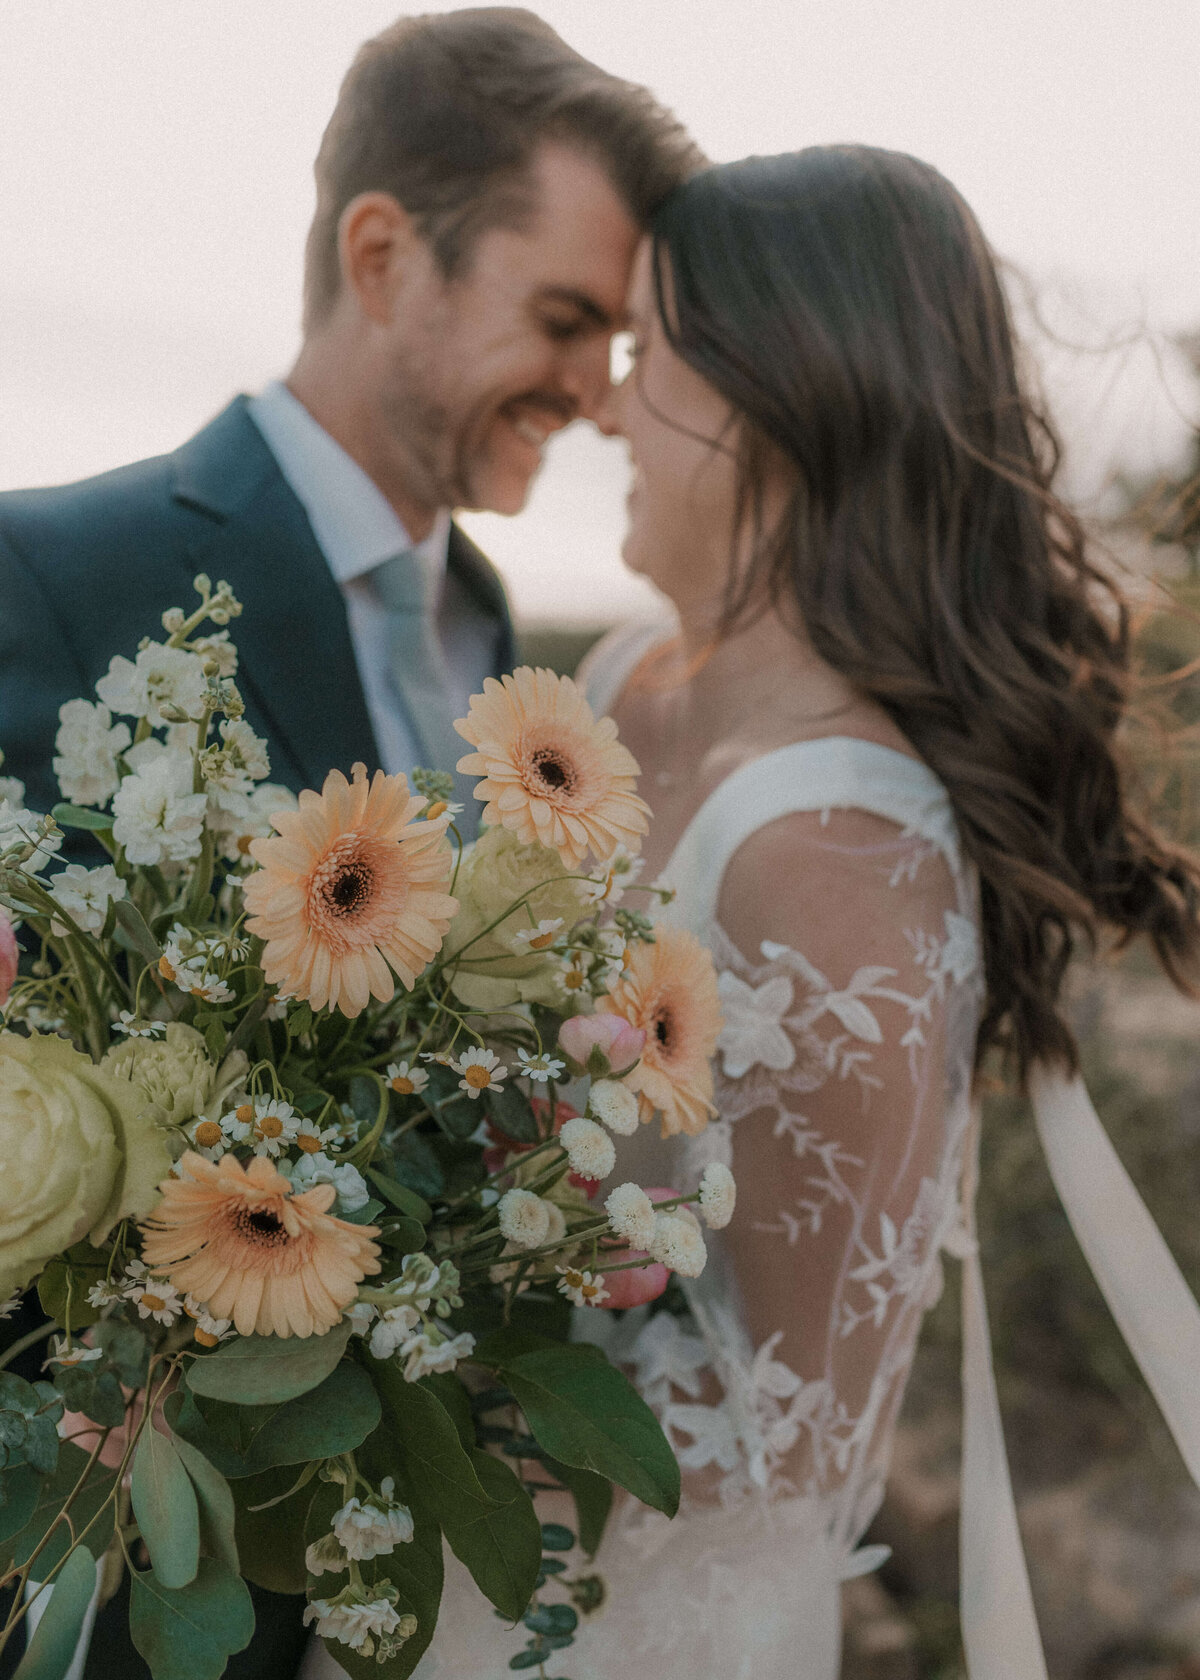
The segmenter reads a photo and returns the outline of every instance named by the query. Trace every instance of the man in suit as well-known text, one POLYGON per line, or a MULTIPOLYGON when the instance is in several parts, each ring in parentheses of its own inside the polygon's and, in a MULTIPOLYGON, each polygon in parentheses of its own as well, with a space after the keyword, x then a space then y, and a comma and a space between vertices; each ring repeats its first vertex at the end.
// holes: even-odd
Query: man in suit
MULTIPOLYGON (((653 207, 701 160, 678 123, 645 92, 586 62, 531 12, 485 8, 402 20, 362 48, 346 77, 316 161, 317 206, 306 249, 303 347, 287 381, 238 399, 177 451, 76 485, 0 495, 0 737, 5 773, 24 780, 28 807, 45 812, 58 797, 51 769, 60 705, 87 696, 115 653, 133 654, 142 636, 160 640, 166 607, 192 608, 195 574, 229 580, 245 611, 233 626, 248 721, 268 742, 273 782, 319 788, 330 767, 450 768, 464 748, 450 726, 485 679, 512 666, 512 630, 499 577, 451 518, 463 506, 515 514, 524 503, 547 437, 577 417, 592 415, 608 383, 609 336, 620 322, 632 252, 653 207)), ((259 1592, 256 1640, 226 1670, 239 1680, 292 1674, 304 1642, 299 1601, 259 1592)), ((148 1672, 129 1645, 120 1601, 100 1617, 87 1664, 88 1680, 148 1672)), ((9 1342, 32 1320, 4 1325, 9 1342)))

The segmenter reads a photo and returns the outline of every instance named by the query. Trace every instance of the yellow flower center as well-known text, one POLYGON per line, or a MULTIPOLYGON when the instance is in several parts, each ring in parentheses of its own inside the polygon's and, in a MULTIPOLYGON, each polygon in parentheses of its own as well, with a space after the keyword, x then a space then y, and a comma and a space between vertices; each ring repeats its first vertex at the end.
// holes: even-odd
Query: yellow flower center
POLYGON ((550 931, 533 937, 528 942, 531 949, 542 951, 552 945, 555 939, 557 930, 550 931))
POLYGON ((584 1281, 582 1273, 576 1270, 570 1269, 565 1274, 566 1281, 569 1287, 576 1289, 584 1287, 584 1281))
POLYGON ((144 1292, 141 1298, 141 1302, 149 1311, 154 1312, 164 1310, 166 1303, 162 1297, 149 1292, 144 1292))
POLYGON ((244 835, 237 838, 236 843, 236 849, 240 857, 248 856, 251 844, 254 836, 250 835, 244 835))
POLYGON ((600 1286, 594 1283, 583 1283, 581 1286, 581 1292, 586 1299, 590 1300, 600 1294, 600 1286))
POLYGON ((260 1119, 256 1129, 259 1136, 265 1139, 274 1139, 281 1136, 284 1129, 283 1122, 275 1115, 267 1114, 260 1119))
POLYGON ((412 1079, 406 1076, 397 1075, 391 1081, 391 1088, 399 1094, 406 1095, 414 1093, 415 1087, 412 1079))
POLYGON ((563 984, 568 991, 575 991, 584 987, 585 977, 582 970, 578 968, 573 968, 566 973, 563 984))
POLYGON ((219 1340, 217 1336, 197 1325, 194 1331, 194 1338, 197 1343, 207 1348, 215 1347, 219 1340))
POLYGON ((438 801, 429 807, 425 813, 426 820, 434 820, 444 814, 447 808, 447 801, 438 801))
POLYGON ((468 1085, 477 1090, 484 1090, 491 1084, 491 1073, 488 1068, 477 1065, 470 1065, 464 1071, 464 1079, 468 1085))
POLYGON ((303 1152, 312 1154, 320 1151, 322 1146, 320 1138, 314 1135, 301 1133, 294 1140, 298 1148, 303 1152))
POLYGON ((174 967, 170 962, 166 955, 161 955, 158 964, 158 971, 162 977, 173 983, 176 978, 176 971, 174 967))
POLYGON ((195 1129, 194 1140, 201 1148, 212 1147, 221 1141, 222 1134, 220 1125, 210 1120, 202 1121, 195 1129))

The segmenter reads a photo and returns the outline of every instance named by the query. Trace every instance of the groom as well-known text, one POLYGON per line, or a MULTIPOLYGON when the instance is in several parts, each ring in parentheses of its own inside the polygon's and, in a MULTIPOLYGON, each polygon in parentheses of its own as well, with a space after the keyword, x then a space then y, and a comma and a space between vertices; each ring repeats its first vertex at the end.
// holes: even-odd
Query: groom
MULTIPOLYGON (((50 767, 61 703, 91 693, 113 654, 161 637, 164 608, 191 605, 194 574, 228 579, 246 612, 233 626, 248 721, 268 741, 272 781, 319 788, 330 767, 452 767, 463 748, 450 726, 485 679, 512 666, 512 629, 498 575, 451 519, 457 507, 519 512, 550 434, 594 412, 608 384, 609 337, 621 318, 633 248, 654 206, 702 160, 680 126, 645 90, 614 78, 579 56, 529 11, 479 9, 401 20, 362 48, 345 79, 316 161, 317 205, 305 252, 303 347, 287 381, 235 401, 176 452, 64 488, 0 494, 0 774, 22 778, 29 807, 45 812, 58 798, 50 767)), ((227 1667, 229 1680, 283 1680, 295 1671, 305 1639, 298 1600, 256 1591, 257 1636, 227 1667)), ((147 1674, 128 1642, 123 1603, 100 1615, 87 1664, 87 1680, 147 1674)))
POLYGON ((268 741, 272 780, 299 789, 359 760, 392 772, 422 763, 451 769, 463 746, 450 726, 486 677, 512 667, 512 632, 502 586, 491 565, 451 520, 456 507, 515 514, 524 505, 548 436, 594 409, 608 382, 609 335, 620 319, 631 253, 648 214, 698 160, 683 130, 647 93, 586 62, 531 12, 489 8, 401 20, 361 49, 346 78, 316 159, 317 205, 305 252, 303 348, 287 380, 233 403, 177 451, 67 488, 0 494, 0 773, 22 778, 29 807, 46 811, 58 796, 49 769, 61 703, 91 693, 113 653, 132 655, 141 637, 161 638, 163 608, 194 605, 193 575, 228 579, 246 612, 233 626, 249 723, 268 741))

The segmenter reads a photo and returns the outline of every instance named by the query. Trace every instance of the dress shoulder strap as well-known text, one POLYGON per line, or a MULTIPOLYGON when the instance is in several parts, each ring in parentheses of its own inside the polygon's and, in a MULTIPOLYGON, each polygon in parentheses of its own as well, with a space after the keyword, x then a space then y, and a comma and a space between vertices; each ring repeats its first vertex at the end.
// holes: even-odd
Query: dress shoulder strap
POLYGON ((926 765, 902 752, 861 738, 833 736, 791 743, 744 765, 721 782, 689 823, 662 874, 679 895, 666 914, 705 939, 715 917, 722 878, 737 849, 760 827, 790 814, 838 809, 859 809, 895 822, 906 832, 918 834, 943 853, 957 881, 963 877, 960 847, 950 801, 942 784, 926 765))
POLYGON ((664 614, 655 618, 635 621, 619 626, 602 637, 584 657, 575 678, 596 715, 603 716, 608 712, 633 671, 651 649, 669 640, 675 631, 674 620, 664 614))

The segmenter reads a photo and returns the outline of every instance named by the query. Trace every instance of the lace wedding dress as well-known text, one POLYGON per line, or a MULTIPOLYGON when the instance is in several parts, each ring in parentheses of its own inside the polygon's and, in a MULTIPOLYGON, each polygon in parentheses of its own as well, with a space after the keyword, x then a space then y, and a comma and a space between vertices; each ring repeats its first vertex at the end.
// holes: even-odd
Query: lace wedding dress
MULTIPOLYGON (((708 942, 716 958, 726 1022, 715 1067, 719 1117, 700 1138, 620 1140, 615 1179, 691 1186, 707 1159, 727 1161, 738 1180, 738 1213, 725 1233, 710 1235, 707 1270, 687 1287, 688 1318, 644 1307, 615 1319, 602 1311, 581 1312, 579 1330, 629 1367, 670 1437, 685 1472, 682 1508, 674 1521, 620 1499, 597 1559, 578 1568, 602 1575, 609 1594, 559 1664, 575 1680, 611 1680, 634 1671, 669 1680, 836 1680, 840 1663, 840 1581, 878 1566, 886 1550, 859 1544, 883 1494, 891 1438, 923 1316, 940 1294, 944 1253, 964 1261, 964 1404, 962 1619, 971 1680, 1043 1680, 1046 1673, 1016 1522, 996 1398, 974 1223, 978 1120, 970 1086, 982 991, 975 878, 961 852, 946 791, 919 760, 862 739, 834 737, 786 745, 737 770, 718 786, 688 826, 661 878, 678 892, 666 914, 708 942), (757 938, 717 920, 722 874, 740 846, 783 829, 792 872, 778 881, 779 937, 757 938)), ((1055 1181, 1090 1262, 1194 1473, 1200 1470, 1200 1313, 1078 1084, 1042 1070, 1031 1081, 1037 1120, 1055 1181)), ((435 1643, 415 1670, 416 1680, 481 1680, 502 1674, 526 1636, 509 1635, 448 1551, 446 1589, 435 1643)), ((590 662, 589 699, 603 713, 652 640, 642 631, 613 635, 590 662)), ((314 1647, 304 1679, 336 1672, 314 1647)))

